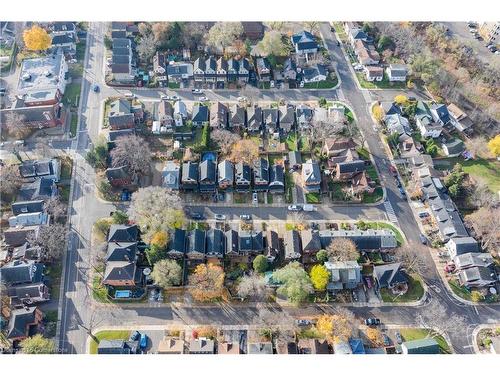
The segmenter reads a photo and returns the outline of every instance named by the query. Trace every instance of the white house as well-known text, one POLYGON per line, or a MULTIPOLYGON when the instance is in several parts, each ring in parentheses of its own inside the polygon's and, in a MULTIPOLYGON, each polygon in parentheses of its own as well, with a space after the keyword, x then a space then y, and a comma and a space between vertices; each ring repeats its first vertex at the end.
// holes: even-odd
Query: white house
POLYGON ((479 244, 474 238, 470 237, 460 237, 456 238, 452 238, 445 244, 446 250, 447 248, 449 254, 452 259, 456 257, 457 255, 461 255, 467 253, 474 253, 479 251, 479 244))
POLYGON ((384 71, 382 67, 376 66, 365 66, 364 68, 366 80, 371 82, 375 81, 379 82, 383 80, 384 75, 384 71))
POLYGON ((430 110, 426 103, 422 101, 418 101, 415 116, 416 124, 423 138, 427 138, 431 137, 434 138, 438 138, 441 134, 442 130, 442 126, 434 121, 434 119, 430 110))
POLYGON ((406 65, 400 64, 391 64, 387 67, 386 71, 389 81, 394 82, 405 82, 406 80, 408 71, 406 65))

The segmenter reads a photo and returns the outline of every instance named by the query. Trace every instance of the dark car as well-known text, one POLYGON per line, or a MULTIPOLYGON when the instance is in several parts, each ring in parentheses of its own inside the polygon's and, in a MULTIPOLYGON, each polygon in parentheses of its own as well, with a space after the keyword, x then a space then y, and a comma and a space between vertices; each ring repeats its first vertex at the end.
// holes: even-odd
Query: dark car
POLYGON ((400 180, 397 178, 395 178, 395 182, 397 187, 400 188, 402 186, 400 180))
POLYGON ((402 341, 402 337, 399 331, 396 331, 395 334, 396 341, 398 344, 402 344, 403 340, 402 341))
POLYGON ((370 326, 375 326, 380 325, 381 322, 380 319, 376 318, 369 318, 364 320, 365 325, 370 326))
POLYGON ((425 245, 425 243, 426 245, 428 241, 426 236, 422 234, 419 234, 419 236, 421 243, 425 245))
POLYGON ((200 213, 195 212, 190 214, 191 219, 196 220, 203 220, 204 218, 202 214, 200 213))
POLYGON ((134 331, 130 336, 130 341, 137 341, 140 337, 141 335, 139 331, 134 331))
POLYGON ((390 346, 391 344, 390 338, 385 334, 382 335, 383 341, 384 346, 390 346))
POLYGON ((403 197, 406 197, 406 192, 404 190, 402 186, 397 187, 399 188, 399 191, 403 197))
POLYGON ((418 214, 419 218, 423 218, 421 219, 429 217, 431 215, 427 212, 421 212, 418 214))
POLYGON ((240 217, 240 219, 246 221, 250 221, 251 219, 251 215, 247 214, 241 214, 240 217))
POLYGON ((96 84, 94 84, 93 87, 93 91, 97 93, 101 90, 100 89, 98 85, 96 84))
POLYGON ((312 321, 304 319, 299 319, 297 320, 296 321, 296 325, 300 327, 303 327, 312 325, 313 323, 312 321))

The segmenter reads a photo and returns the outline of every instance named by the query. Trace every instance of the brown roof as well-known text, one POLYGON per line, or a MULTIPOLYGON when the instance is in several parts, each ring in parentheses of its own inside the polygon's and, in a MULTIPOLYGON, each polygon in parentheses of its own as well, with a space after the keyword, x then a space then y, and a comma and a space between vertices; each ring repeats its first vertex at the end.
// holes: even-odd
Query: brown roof
POLYGON ((218 344, 218 354, 239 354, 241 353, 240 348, 238 343, 230 342, 222 342, 218 344))
POLYGON ((330 354, 328 342, 325 340, 321 341, 317 339, 300 339, 298 345, 299 353, 306 354, 330 354))
POLYGON ((375 48, 372 44, 368 44, 359 39, 355 41, 355 46, 354 48, 359 57, 361 63, 363 64, 369 59, 377 61, 377 62, 380 61, 380 57, 379 53, 375 50, 375 48))
POLYGON ((354 148, 357 146, 355 142, 350 138, 326 138, 325 141, 325 146, 327 147, 328 151, 342 151, 348 149, 354 148))
POLYGON ((382 76, 383 78, 384 72, 384 71, 382 67, 376 66, 366 66, 365 69, 369 72, 371 76, 382 76))
POLYGON ((183 354, 184 350, 184 342, 182 339, 175 337, 165 337, 159 342, 158 347, 158 353, 161 354, 183 354))

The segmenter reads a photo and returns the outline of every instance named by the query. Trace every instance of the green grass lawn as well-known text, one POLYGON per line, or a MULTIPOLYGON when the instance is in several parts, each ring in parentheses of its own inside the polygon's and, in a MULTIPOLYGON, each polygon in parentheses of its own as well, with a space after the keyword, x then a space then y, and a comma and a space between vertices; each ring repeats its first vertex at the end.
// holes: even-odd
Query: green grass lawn
POLYGON ((248 193, 234 193, 233 195, 233 199, 234 203, 242 204, 251 202, 251 195, 248 193))
MULTIPOLYGON (((404 341, 409 341, 423 339, 427 338, 430 330, 418 328, 406 328, 399 330, 402 336, 404 341)), ((445 354, 450 354, 451 352, 450 348, 447 342, 442 335, 434 337, 438 343, 442 353, 445 354)))
POLYGON ((355 119, 354 120, 354 115, 352 111, 348 108, 346 106, 345 111, 345 116, 349 123, 351 124, 353 123, 355 119))
POLYGON ((306 193, 305 195, 307 204, 319 204, 321 201, 321 197, 319 193, 314 193, 314 192, 312 193, 306 193))
POLYGON ((102 277, 99 275, 95 275, 92 282, 92 294, 94 299, 98 302, 105 303, 109 303, 110 301, 108 295, 108 293, 107 288, 102 285, 101 280, 102 282, 102 277))
POLYGON ((294 230, 295 230, 296 226, 295 224, 291 223, 285 223, 285 228, 287 231, 294 230))
POLYGON ((65 94, 64 92, 63 100, 66 105, 69 105, 78 106, 78 101, 80 94, 81 88, 81 84, 79 83, 72 83, 68 85, 67 85, 65 89, 65 94))
POLYGON ((304 136, 301 136, 298 141, 298 150, 304 152, 310 152, 311 150, 311 145, 308 137, 304 136))
POLYGON ((369 160, 370 158, 369 152, 366 148, 362 147, 361 147, 357 149, 356 150, 360 158, 364 160, 369 160))
POLYGON ((329 181, 329 189, 332 194, 330 198, 334 201, 345 201, 346 199, 346 195, 344 191, 343 192, 343 188, 346 184, 345 183, 329 181))
MULTIPOLYGON (((330 89, 336 86, 338 82, 338 78, 336 76, 333 78, 329 77, 325 80, 324 81, 314 82, 304 83, 304 88, 309 89, 330 89)), ((334 74, 336 73, 333 72, 329 74, 334 74)))
POLYGON ((293 176, 287 171, 285 171, 285 195, 286 201, 287 203, 291 203, 293 199, 293 195, 292 191, 295 186, 294 179, 293 181, 293 176))
POLYGON ((270 82, 259 82, 258 87, 260 89, 270 89, 270 82))
POLYGON ((382 222, 367 222, 366 225, 367 228, 376 229, 387 229, 392 231, 396 235, 395 236, 399 246, 400 245, 404 243, 404 239, 400 231, 394 226, 388 223, 382 222))
POLYGON ((347 35, 342 24, 342 22, 334 22, 333 25, 335 32, 338 36, 340 40, 344 42, 347 41, 347 35))
POLYGON ((456 280, 448 280, 448 283, 454 293, 458 296, 466 300, 472 301, 471 300, 471 293, 465 288, 460 286, 456 280))
POLYGON ((171 89, 179 89, 180 87, 180 83, 173 82, 169 82, 168 84, 168 88, 171 89))
POLYGON ((59 192, 60 198, 62 202, 67 203, 69 202, 70 186, 68 185, 59 185, 59 192))
POLYGON ((285 142, 287 147, 289 151, 297 151, 297 137, 296 133, 291 133, 286 137, 285 142))
MULTIPOLYGON (((97 332, 94 336, 100 341, 101 340, 110 340, 117 339, 128 340, 129 337, 131 332, 127 330, 106 330, 104 331, 97 332)), ((89 354, 97 354, 97 349, 99 344, 100 343, 93 340, 90 340, 89 354)))
POLYGON ((376 187, 373 193, 371 194, 366 193, 363 195, 362 202, 365 203, 375 203, 379 201, 383 198, 383 189, 380 187, 376 187))
POLYGON ((280 155, 273 154, 268 156, 269 163, 270 165, 274 165, 282 161, 283 161, 283 157, 284 156, 280 155))
POLYGON ((301 330, 296 332, 297 338, 300 339, 313 339, 317 338, 319 339, 324 338, 324 335, 319 332, 315 327, 311 327, 309 328, 305 328, 301 330))
POLYGON ((61 163, 61 178, 62 180, 71 178, 72 170, 73 163, 71 158, 69 157, 64 157, 60 159, 61 163))
POLYGON ((269 193, 267 193, 267 202, 268 204, 272 204, 273 202, 273 194, 269 193))
POLYGON ((371 82, 367 81, 363 72, 356 72, 356 76, 362 88, 373 89, 406 89, 406 82, 390 82, 386 74, 384 72, 384 79, 379 82, 375 81, 371 82))
POLYGON ((399 303, 408 302, 412 302, 417 301, 423 297, 424 291, 420 277, 416 275, 408 275, 408 292, 401 296, 397 296, 393 295, 390 291, 385 288, 381 289, 380 292, 383 301, 386 302, 401 302, 399 303))
POLYGON ((70 132, 71 137, 75 137, 77 132, 78 120, 78 115, 76 112, 72 112, 74 113, 71 113, 70 132))
POLYGON ((50 290, 51 299, 56 300, 59 298, 60 285, 62 272, 62 267, 61 263, 55 263, 47 266, 45 270, 45 276, 49 276, 51 281, 50 290))

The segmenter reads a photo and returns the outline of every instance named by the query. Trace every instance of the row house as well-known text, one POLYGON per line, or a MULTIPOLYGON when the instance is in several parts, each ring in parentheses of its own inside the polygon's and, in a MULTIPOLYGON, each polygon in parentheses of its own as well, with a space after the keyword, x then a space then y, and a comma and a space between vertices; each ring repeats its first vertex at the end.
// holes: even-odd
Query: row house
POLYGON ((193 68, 193 74, 195 82, 205 82, 209 83, 222 82, 232 82, 236 81, 249 82, 250 64, 248 59, 244 58, 240 60, 231 59, 227 60, 221 56, 218 60, 211 56, 205 60, 201 58, 195 60, 193 68))
POLYGON ((270 63, 268 59, 264 57, 261 57, 256 59, 256 69, 259 80, 263 82, 269 82, 271 79, 271 67, 270 63))

